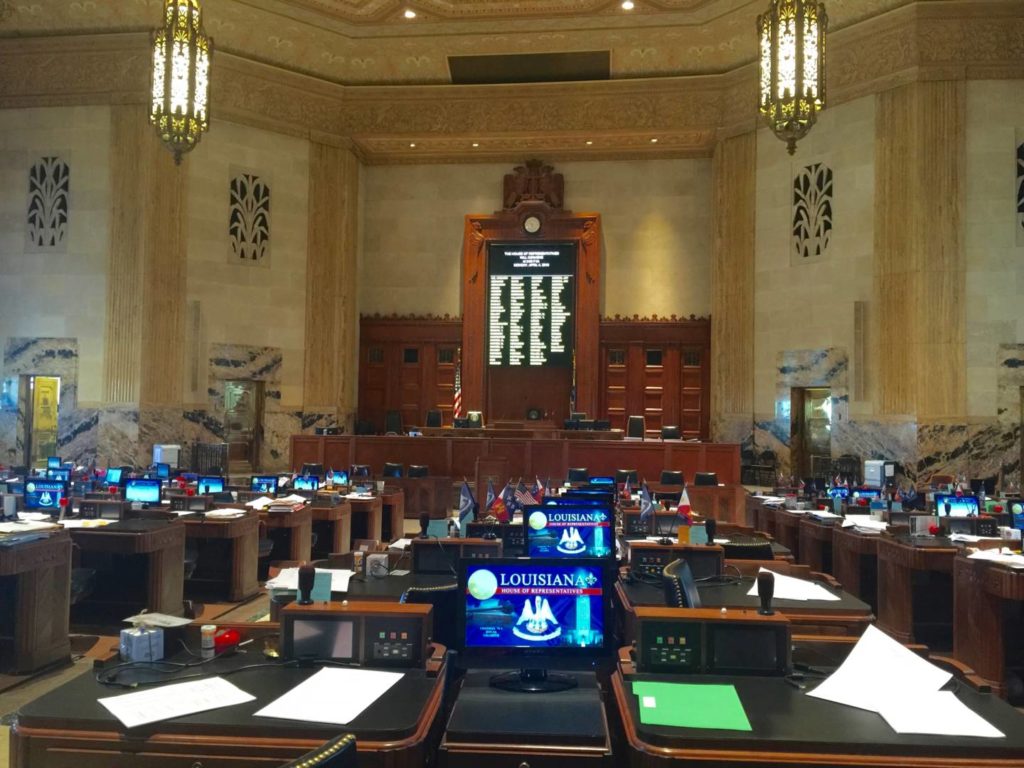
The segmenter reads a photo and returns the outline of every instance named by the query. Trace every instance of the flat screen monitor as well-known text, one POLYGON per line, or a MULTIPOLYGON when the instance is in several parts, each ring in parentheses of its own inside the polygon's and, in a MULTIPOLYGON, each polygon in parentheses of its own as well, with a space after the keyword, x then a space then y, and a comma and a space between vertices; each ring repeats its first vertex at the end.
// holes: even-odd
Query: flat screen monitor
POLYGON ((256 493, 271 495, 276 495, 278 487, 278 480, 277 476, 251 476, 250 490, 256 493))
POLYGON ((589 488, 583 489, 569 489, 563 495, 564 498, 589 499, 602 501, 611 506, 615 504, 617 493, 616 488, 613 485, 606 490, 589 488))
POLYGON ((590 485, 595 486, 615 486, 616 484, 615 476, 594 476, 589 478, 590 485))
POLYGON ((287 658, 295 659, 350 661, 356 657, 355 621, 348 619, 340 619, 332 617, 317 617, 315 618, 296 618, 289 622, 290 630, 285 640, 285 654, 287 658))
POLYGON ((127 481, 125 485, 124 497, 125 501, 146 504, 159 504, 161 499, 161 481, 158 479, 150 479, 132 478, 127 481))
POLYGON ((583 506, 534 507, 527 515, 526 524, 528 543, 528 556, 533 557, 556 558, 611 558, 615 553, 614 531, 612 525, 612 516, 607 508, 583 506))
POLYGON ((306 477, 296 477, 293 482, 293 488, 298 491, 317 491, 319 486, 319 481, 317 477, 313 476, 306 477))
POLYGON ((53 480, 32 479, 26 480, 25 487, 24 500, 25 510, 50 510, 57 511, 60 507, 60 501, 67 491, 64 482, 53 480))
POLYGON ((170 479, 170 467, 169 463, 161 462, 154 464, 154 470, 157 479, 165 481, 170 479))
POLYGON ((197 494, 202 495, 223 493, 225 489, 225 479, 221 476, 200 476, 197 482, 197 494))
POLYGON ((937 516, 964 517, 978 516, 979 512, 979 499, 975 496, 960 496, 940 494, 935 494, 935 507, 937 516), (946 502, 950 504, 949 513, 946 512, 946 502))
POLYGON ((329 477, 332 485, 338 485, 347 486, 349 483, 349 475, 347 471, 341 470, 331 470, 329 473, 329 477))
POLYGON ((106 470, 104 483, 108 485, 120 485, 122 480, 122 469, 119 467, 111 467, 106 470))
POLYGON ((836 498, 847 499, 850 495, 850 489, 847 487, 836 486, 828 489, 827 493, 830 498, 836 498))
POLYGON ((49 456, 47 459, 47 469, 58 469, 62 467, 62 461, 60 457, 56 456, 49 456))
POLYGON ((47 479, 60 481, 65 483, 70 482, 71 470, 69 469, 59 468, 57 469, 47 469, 46 475, 47 479))
POLYGON ((564 496, 546 496, 542 498, 542 506, 577 506, 600 507, 610 509, 614 506, 604 498, 591 498, 564 496))
POLYGON ((855 488, 850 495, 854 495, 858 498, 867 499, 873 499, 880 498, 882 492, 878 489, 870 488, 855 488))
POLYGON ((1009 511, 1012 517, 1012 526, 1024 532, 1024 503, 1020 500, 1016 500, 1009 503, 1009 511))

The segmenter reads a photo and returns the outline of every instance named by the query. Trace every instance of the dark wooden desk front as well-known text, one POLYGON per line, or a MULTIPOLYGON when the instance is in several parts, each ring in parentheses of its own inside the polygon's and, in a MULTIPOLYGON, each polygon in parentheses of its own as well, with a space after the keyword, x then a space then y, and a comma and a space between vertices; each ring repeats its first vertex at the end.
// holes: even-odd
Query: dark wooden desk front
POLYGON ((934 650, 949 650, 952 646, 952 607, 953 603, 952 580, 953 561, 959 549, 944 539, 882 534, 877 542, 878 574, 878 626, 900 642, 925 644, 934 650))
POLYGON ((450 516, 453 506, 453 489, 452 478, 447 476, 430 476, 418 478, 385 478, 385 496, 390 488, 395 488, 404 492, 404 515, 410 519, 418 519, 421 512, 427 512, 432 519, 442 519, 450 516))
MULTIPOLYGON (((259 592, 257 576, 259 514, 251 511, 238 518, 226 519, 192 516, 183 516, 182 520, 185 526, 186 538, 195 541, 199 549, 199 560, 194 578, 198 581, 203 578, 203 570, 209 560, 219 554, 216 550, 205 554, 204 548, 215 550, 227 547, 227 580, 216 579, 220 582, 219 588, 232 601, 241 601, 259 592)), ((217 572, 224 572, 224 568, 218 568, 217 572)))
POLYGON ((800 558, 798 562, 810 566, 811 570, 815 572, 833 574, 834 563, 833 543, 834 529, 839 527, 839 521, 833 522, 824 522, 805 516, 799 523, 799 550, 800 558))
POLYGON ((8 615, 0 616, 3 625, 0 636, 10 637, 10 653, 0 657, 0 671, 24 674, 58 663, 70 661, 69 622, 69 606, 71 563, 71 539, 65 531, 57 530, 42 539, 0 547, 0 588, 8 588, 11 599, 8 615))
POLYGON ((312 507, 312 516, 313 526, 317 533, 317 541, 312 553, 315 560, 326 557, 330 554, 343 554, 351 551, 351 536, 352 506, 346 499, 335 505, 329 505, 321 501, 315 501, 312 507))
POLYGON ((301 562, 309 561, 311 557, 312 522, 313 516, 312 507, 308 504, 301 509, 292 512, 271 514, 265 511, 259 512, 261 521, 265 524, 268 531, 279 531, 282 538, 280 545, 275 541, 275 552, 271 555, 272 559, 284 559, 301 562))
POLYGON ((846 591, 857 596, 872 606, 877 613, 878 609, 877 564, 877 545, 880 534, 861 533, 852 528, 843 528, 837 525, 833 529, 833 575, 846 591))

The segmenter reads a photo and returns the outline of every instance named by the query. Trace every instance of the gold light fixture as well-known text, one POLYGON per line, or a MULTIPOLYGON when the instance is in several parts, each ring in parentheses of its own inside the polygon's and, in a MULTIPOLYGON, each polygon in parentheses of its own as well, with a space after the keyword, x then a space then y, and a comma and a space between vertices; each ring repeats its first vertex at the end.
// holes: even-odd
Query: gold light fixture
POLYGON ((200 0, 165 0, 163 26, 154 33, 153 44, 152 79, 150 121, 155 126, 161 139, 174 154, 176 163, 180 163, 182 155, 194 148, 209 127, 208 99, 210 62, 212 42, 202 29, 200 0))
POLYGON ((786 143, 790 154, 794 153, 797 141, 809 132, 825 102, 824 50, 827 21, 824 5, 814 0, 771 0, 769 10, 757 20, 760 45, 760 111, 775 134, 786 143))

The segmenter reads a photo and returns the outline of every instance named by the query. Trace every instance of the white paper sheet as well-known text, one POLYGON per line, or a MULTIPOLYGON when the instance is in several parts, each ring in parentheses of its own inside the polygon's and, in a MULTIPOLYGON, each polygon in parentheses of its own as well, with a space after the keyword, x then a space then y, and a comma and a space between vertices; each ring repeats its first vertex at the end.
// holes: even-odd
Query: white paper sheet
POLYGON ((242 517, 246 514, 245 510, 237 509, 226 509, 217 509, 208 511, 205 513, 206 517, 213 518, 221 518, 226 519, 242 517))
POLYGON ((411 545, 411 539, 407 538, 401 538, 389 544, 389 549, 403 550, 407 550, 411 545))
MULTIPOLYGON (((780 574, 762 567, 759 572, 771 572, 775 577, 773 599, 782 599, 804 601, 812 600, 833 601, 838 601, 842 599, 820 585, 810 581, 780 574)), ((758 596, 758 586, 756 581, 747 594, 751 596, 758 596)))
POLYGON ((44 522, 49 521, 51 517, 50 513, 34 512, 26 512, 22 511, 17 513, 18 519, 23 521, 44 522))
POLYGON ((944 671, 903 646, 870 624, 845 661, 835 672, 807 695, 862 709, 878 712, 886 702, 905 699, 909 696, 935 693, 952 678, 951 673, 944 671))
POLYGON ((97 700, 128 728, 144 724, 252 701, 256 698, 220 677, 168 685, 97 700))
POLYGON ((826 510, 811 510, 808 514, 813 517, 821 519, 838 519, 842 517, 842 516, 826 510))
POLYGON ((302 683, 256 713, 256 716, 345 725, 357 717, 403 677, 403 673, 341 668, 324 668, 302 683))
POLYGON ((306 497, 296 494, 291 494, 284 497, 279 498, 275 501, 280 502, 289 503, 293 504, 298 503, 304 503, 308 501, 306 497))
POLYGON ((271 505, 275 500, 267 496, 261 496, 247 502, 246 506, 254 509, 258 511, 266 508, 271 505))
MULTIPOLYGON (((277 576, 266 582, 266 587, 270 589, 285 590, 298 590, 298 568, 285 568, 280 571, 277 576)), ((342 569, 321 569, 317 568, 316 573, 326 573, 331 575, 331 592, 347 592, 350 578, 355 571, 342 569)))
POLYGON ((166 628, 171 628, 185 626, 191 623, 191 619, 156 612, 152 613, 144 612, 125 618, 124 623, 139 624, 151 627, 166 628))
POLYGON ((887 523, 881 520, 877 520, 868 515, 847 515, 842 524, 844 528, 851 527, 855 527, 863 531, 874 532, 881 532, 887 530, 887 523))
POLYGON ((1006 547, 998 549, 979 550, 967 556, 970 559, 987 560, 1003 564, 1015 568, 1024 568, 1024 555, 1014 553, 1006 547))
POLYGON ((32 521, 25 521, 21 522, 8 522, 0 523, 0 533, 5 534, 27 533, 31 532, 53 530, 58 530, 59 528, 56 524, 32 521))
POLYGON ((66 528, 86 528, 103 527, 116 521, 104 519, 65 519, 60 521, 60 525, 66 528))
POLYGON ((881 703, 879 713, 898 734, 921 734, 957 736, 970 736, 988 738, 1005 738, 1005 735, 959 700, 952 691, 939 691, 898 699, 890 699, 881 703))
POLYGON ((374 497, 373 493, 362 493, 352 492, 343 496, 343 498, 348 499, 366 500, 373 499, 374 497))
POLYGON ((785 497, 772 496, 768 495, 755 495, 754 499, 755 498, 762 500, 765 504, 772 505, 782 505, 786 501, 785 497))
POLYGON ((950 542, 971 543, 977 543, 981 541, 1001 541, 1003 537, 997 536, 982 536, 960 533, 955 533, 948 536, 950 542))

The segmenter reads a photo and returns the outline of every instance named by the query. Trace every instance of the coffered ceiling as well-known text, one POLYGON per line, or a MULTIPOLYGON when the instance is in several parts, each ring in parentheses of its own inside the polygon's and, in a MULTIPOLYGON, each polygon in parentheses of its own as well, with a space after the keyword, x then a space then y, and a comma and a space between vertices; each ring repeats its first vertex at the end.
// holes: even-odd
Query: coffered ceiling
MULTIPOLYGON (((620 0, 203 0, 205 27, 214 39, 215 48, 344 84, 441 84, 450 82, 448 56, 460 55, 609 51, 612 79, 656 77, 726 72, 755 59, 755 18, 767 5, 767 0, 635 0, 633 11, 623 11, 620 0), (415 11, 416 18, 405 19, 405 10, 415 11)), ((0 0, 0 36, 129 31, 141 31, 156 26, 163 0, 0 0)), ((911 0, 825 0, 832 30, 905 5, 911 0)))

